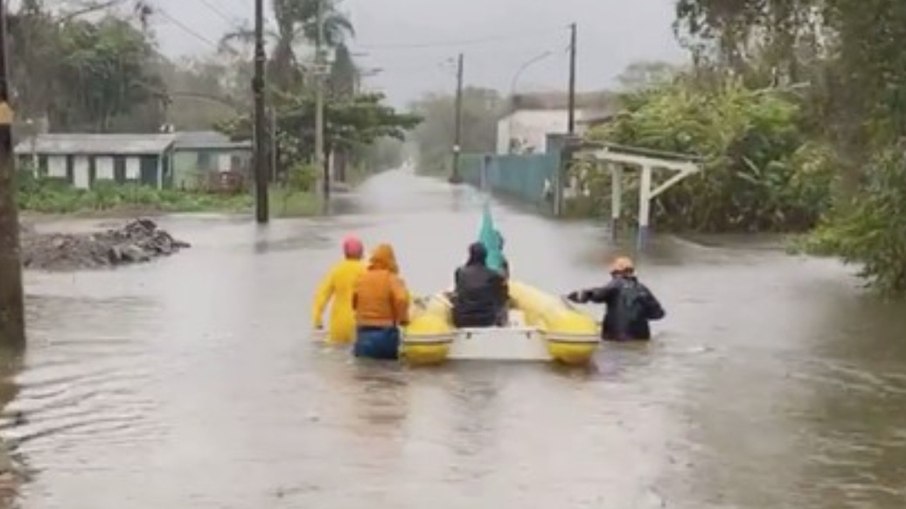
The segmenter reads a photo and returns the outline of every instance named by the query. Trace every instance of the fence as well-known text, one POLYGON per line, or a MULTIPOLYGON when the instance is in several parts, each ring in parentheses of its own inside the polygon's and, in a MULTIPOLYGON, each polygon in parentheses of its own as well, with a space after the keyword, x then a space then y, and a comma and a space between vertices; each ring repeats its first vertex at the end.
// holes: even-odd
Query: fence
POLYGON ((528 204, 552 206, 552 194, 546 193, 546 190, 553 190, 557 172, 560 166, 560 152, 541 154, 517 155, 465 154, 460 157, 459 173, 465 182, 480 188, 482 187, 482 169, 489 190, 494 193, 511 197, 528 204))

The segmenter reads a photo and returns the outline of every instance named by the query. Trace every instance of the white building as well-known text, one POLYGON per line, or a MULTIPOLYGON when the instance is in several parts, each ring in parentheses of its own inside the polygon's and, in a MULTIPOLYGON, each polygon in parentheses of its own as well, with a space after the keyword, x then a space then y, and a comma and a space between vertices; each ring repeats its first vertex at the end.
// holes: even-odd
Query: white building
MULTIPOLYGON (((567 133, 568 127, 568 98, 566 94, 528 94, 513 96, 511 112, 499 120, 497 127, 497 154, 520 153, 544 153, 547 148, 547 135, 567 133)), ((616 111, 617 101, 612 94, 605 92, 596 93, 576 94, 576 133, 582 135, 590 125, 607 120, 616 111)))

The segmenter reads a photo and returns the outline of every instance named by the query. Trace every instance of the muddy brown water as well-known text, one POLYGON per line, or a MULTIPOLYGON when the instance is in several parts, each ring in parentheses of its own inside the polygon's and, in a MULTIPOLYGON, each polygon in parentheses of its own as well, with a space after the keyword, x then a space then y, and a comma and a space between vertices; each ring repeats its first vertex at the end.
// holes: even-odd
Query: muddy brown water
MULTIPOLYGON (((898 508, 906 506, 906 310, 864 295, 848 270, 834 261, 793 257, 746 243, 694 243, 661 236, 640 264, 642 274, 669 312, 651 345, 605 345, 591 370, 571 370, 531 364, 459 363, 432 370, 353 362, 346 352, 326 350, 309 340, 309 309, 313 285, 337 255, 339 239, 347 232, 358 232, 369 245, 388 240, 396 247, 407 284, 418 294, 446 287, 477 229, 480 211, 472 191, 395 171, 368 181, 357 195, 338 197, 334 218, 278 221, 259 229, 245 217, 166 217, 161 225, 194 247, 170 259, 114 271, 27 275, 30 344, 11 385, 5 386, 2 433, 34 475, 22 489, 22 506, 28 508, 466 508, 898 508)), ((555 223, 526 212, 498 206, 496 217, 505 234, 514 275, 556 293, 603 280, 601 261, 611 251, 604 229, 589 223, 555 223)))

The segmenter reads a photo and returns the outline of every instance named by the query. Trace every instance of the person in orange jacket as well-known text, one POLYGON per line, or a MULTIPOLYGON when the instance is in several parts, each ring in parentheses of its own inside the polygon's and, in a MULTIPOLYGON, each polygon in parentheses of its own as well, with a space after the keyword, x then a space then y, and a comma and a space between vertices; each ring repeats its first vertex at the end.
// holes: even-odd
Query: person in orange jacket
POLYGON ((388 244, 382 244, 377 246, 372 255, 367 269, 357 281, 353 296, 356 325, 356 341, 354 351, 356 357, 392 360, 398 358, 400 339, 399 326, 408 325, 410 298, 409 293, 403 281, 399 276, 399 270, 392 247, 388 244))
POLYGON ((347 236, 342 243, 344 259, 333 266, 319 284, 312 307, 313 326, 317 329, 323 329, 322 317, 328 302, 332 300, 329 326, 328 331, 328 342, 335 344, 347 344, 355 341, 355 315, 352 303, 355 284, 358 279, 365 271, 365 266, 362 260, 364 248, 362 242, 354 236, 347 236))

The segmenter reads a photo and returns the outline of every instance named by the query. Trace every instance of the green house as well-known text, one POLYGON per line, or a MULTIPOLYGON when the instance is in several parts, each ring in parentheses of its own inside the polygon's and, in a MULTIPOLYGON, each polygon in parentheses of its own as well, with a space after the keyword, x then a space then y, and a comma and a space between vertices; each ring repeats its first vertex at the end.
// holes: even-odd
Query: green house
POLYGON ((14 151, 19 167, 36 171, 37 176, 65 180, 75 187, 89 190, 98 181, 110 181, 120 183, 138 183, 160 189, 172 186, 172 173, 175 138, 174 134, 40 134, 23 140, 15 147, 14 151))
POLYGON ((252 145, 250 141, 235 142, 219 132, 211 131, 175 132, 174 155, 174 186, 183 189, 193 189, 201 187, 210 182, 213 175, 226 172, 239 173, 243 179, 248 179, 252 157, 252 145))

